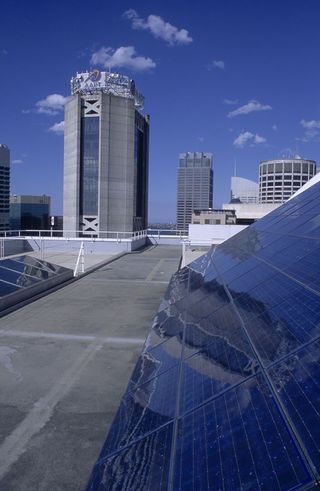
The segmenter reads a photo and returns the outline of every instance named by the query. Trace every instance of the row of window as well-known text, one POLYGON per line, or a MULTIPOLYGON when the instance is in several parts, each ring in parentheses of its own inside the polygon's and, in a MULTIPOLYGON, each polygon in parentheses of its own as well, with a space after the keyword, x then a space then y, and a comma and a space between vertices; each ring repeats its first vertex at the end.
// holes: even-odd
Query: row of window
POLYGON ((309 173, 313 176, 316 172, 316 167, 315 163, 311 163, 289 162, 277 162, 279 163, 261 164, 260 167, 260 174, 280 173, 285 172, 297 172, 301 173, 301 169, 303 173, 309 173))
POLYGON ((260 190, 269 189, 267 190, 278 189, 286 189, 291 188, 298 189, 301 187, 300 184, 292 183, 284 183, 284 185, 279 185, 279 183, 276 183, 276 184, 272 186, 268 185, 266 186, 265 184, 261 186, 260 185, 260 190))
POLYGON ((260 177, 260 182, 266 181, 279 180, 299 180, 306 181, 308 180, 308 176, 303 176, 295 174, 291 175, 287 175, 275 176, 271 175, 260 177))

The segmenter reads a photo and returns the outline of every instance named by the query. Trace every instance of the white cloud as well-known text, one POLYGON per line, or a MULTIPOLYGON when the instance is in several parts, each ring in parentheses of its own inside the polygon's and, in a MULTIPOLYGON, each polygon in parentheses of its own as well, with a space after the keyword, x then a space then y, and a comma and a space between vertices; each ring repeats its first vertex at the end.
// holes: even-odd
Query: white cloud
POLYGON ((69 97, 65 97, 59 94, 51 94, 46 97, 46 98, 41 100, 36 103, 36 112, 51 115, 55 115, 62 111, 66 102, 71 98, 69 97))
POLYGON ((205 138, 203 136, 199 136, 198 138, 199 142, 202 142, 200 143, 204 142, 205 138))
POLYGON ((22 164, 24 161, 20 159, 14 159, 16 160, 12 160, 12 164, 22 164))
POLYGON ((261 136, 257 134, 254 137, 254 143, 257 144, 265 143, 266 142, 266 138, 261 136))
POLYGON ((265 143, 266 139, 258 134, 254 134, 248 131, 243 131, 243 132, 239 134, 237 138, 234 140, 233 145, 239 148, 243 148, 247 143, 250 143, 251 147, 257 144, 265 143))
POLYGON ((298 138, 298 140, 300 140, 305 143, 312 141, 317 141, 317 143, 320 139, 319 131, 320 127, 320 121, 318 120, 311 120, 307 121, 303 119, 300 122, 300 123, 304 129, 305 127, 305 132, 302 138, 298 138))
POLYGON ((224 70, 225 66, 225 62, 222 60, 214 60, 212 63, 212 67, 217 68, 224 70))
POLYGON ((60 122, 55 124, 49 128, 49 132, 50 131, 56 134, 63 134, 64 132, 64 128, 65 124, 64 121, 62 121, 60 122))
POLYGON ((309 129, 319 129, 320 127, 320 121, 318 120, 313 120, 307 121, 303 119, 302 119, 300 123, 304 128, 309 129))
POLYGON ((238 99, 233 100, 229 99, 224 99, 224 104, 229 105, 236 105, 240 102, 239 101, 238 99))
POLYGON ((272 127, 273 130, 276 131, 277 131, 278 128, 276 124, 273 124, 272 127))
POLYGON ((153 36, 157 38, 161 39, 165 41, 170 45, 177 45, 190 44, 193 40, 186 29, 179 29, 168 22, 164 21, 161 17, 153 14, 149 15, 146 20, 140 17, 137 12, 133 9, 129 9, 122 15, 132 21, 132 28, 138 30, 146 30, 150 31, 153 36))
POLYGON ((264 105, 255 100, 251 100, 246 104, 233 111, 229 112, 228 117, 233 117, 244 114, 248 114, 252 112, 270 110, 273 108, 269 105, 264 105))
POLYGON ((124 67, 129 68, 133 70, 139 71, 143 71, 151 69, 156 67, 156 63, 152 59, 137 55, 134 46, 128 46, 126 47, 121 47, 115 50, 110 47, 101 47, 97 52, 93 53, 90 62, 94 65, 101 65, 106 68, 120 67, 124 67))

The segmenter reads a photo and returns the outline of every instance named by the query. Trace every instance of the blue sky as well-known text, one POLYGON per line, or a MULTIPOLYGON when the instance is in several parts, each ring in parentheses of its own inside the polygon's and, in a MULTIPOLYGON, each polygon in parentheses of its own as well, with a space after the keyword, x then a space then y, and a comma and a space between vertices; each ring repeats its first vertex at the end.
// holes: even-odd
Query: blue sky
POLYGON ((236 160, 238 176, 257 180, 259 160, 298 154, 303 157, 319 160, 320 124, 320 79, 319 58, 320 36, 320 2, 316 0, 216 0, 195 2, 183 1, 129 1, 93 0, 89 2, 70 0, 50 3, 36 0, 1 0, 0 65, 1 108, 0 113, 0 143, 6 143, 11 148, 12 166, 12 194, 48 194, 52 196, 54 214, 62 214, 63 179, 63 127, 63 103, 70 94, 69 81, 76 72, 95 66, 102 69, 106 65, 135 79, 138 89, 146 96, 145 111, 151 118, 149 200, 149 219, 153 221, 175 221, 176 193, 176 176, 179 152, 206 151, 214 154, 214 203, 216 207, 229 200, 230 180, 236 160))

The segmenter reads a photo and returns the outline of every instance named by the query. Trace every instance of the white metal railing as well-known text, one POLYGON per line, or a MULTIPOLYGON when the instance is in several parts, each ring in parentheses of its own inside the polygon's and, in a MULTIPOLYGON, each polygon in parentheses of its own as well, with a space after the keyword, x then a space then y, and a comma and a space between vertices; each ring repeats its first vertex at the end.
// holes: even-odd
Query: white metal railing
POLYGON ((33 240, 37 239, 41 240, 42 238, 49 239, 51 238, 67 240, 71 239, 96 240, 110 240, 120 242, 126 240, 131 240, 129 241, 140 239, 147 236, 147 230, 141 230, 133 232, 108 231, 104 231, 85 233, 79 230, 74 231, 68 230, 37 230, 30 229, 26 230, 20 230, 0 231, 0 238, 28 238, 32 237, 33 240))
POLYGON ((96 240, 110 240, 120 242, 126 240, 135 240, 150 236, 156 239, 165 238, 176 238, 183 239, 188 237, 188 231, 184 230, 168 229, 152 229, 148 229, 131 232, 109 231, 103 231, 87 233, 80 230, 73 231, 69 230, 35 230, 31 229, 23 230, 0 231, 0 237, 9 238, 20 238, 22 239, 28 237, 39 241, 43 238, 47 239, 50 238, 67 240, 71 239, 96 240))
POLYGON ((73 275, 74 277, 78 276, 78 270, 79 264, 81 261, 81 273, 84 273, 85 269, 84 268, 84 241, 82 241, 80 247, 78 255, 76 264, 73 275))

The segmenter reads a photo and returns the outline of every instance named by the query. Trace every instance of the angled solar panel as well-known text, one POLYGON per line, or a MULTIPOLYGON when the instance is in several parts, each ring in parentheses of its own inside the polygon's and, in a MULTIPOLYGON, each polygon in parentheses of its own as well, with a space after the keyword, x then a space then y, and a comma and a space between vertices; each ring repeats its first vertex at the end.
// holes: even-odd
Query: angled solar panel
POLYGON ((0 311, 5 309, 27 299, 71 278, 73 274, 72 270, 62 267, 56 265, 43 260, 38 259, 25 255, 0 260, 0 311))
POLYGON ((87 490, 271 490, 316 489, 319 484, 320 466, 320 183, 318 183, 174 275, 150 332, 104 446, 93 470, 87 490))

